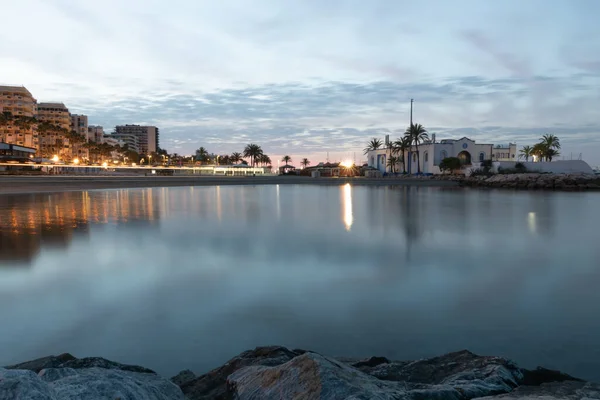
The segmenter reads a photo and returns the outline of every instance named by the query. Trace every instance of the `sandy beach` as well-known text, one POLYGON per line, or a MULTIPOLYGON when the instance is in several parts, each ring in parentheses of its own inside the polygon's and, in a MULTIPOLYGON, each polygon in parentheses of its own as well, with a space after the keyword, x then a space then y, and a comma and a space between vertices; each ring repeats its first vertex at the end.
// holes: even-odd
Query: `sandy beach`
POLYGON ((347 178, 317 178, 288 176, 236 177, 186 176, 163 177, 129 176, 7 176, 0 176, 0 194, 73 191, 88 190, 161 187, 196 186, 229 185, 263 185, 286 184, 333 185, 340 185, 348 183, 355 185, 366 185, 383 186, 388 185, 457 187, 458 183, 453 181, 400 179, 389 178, 385 179, 347 178))

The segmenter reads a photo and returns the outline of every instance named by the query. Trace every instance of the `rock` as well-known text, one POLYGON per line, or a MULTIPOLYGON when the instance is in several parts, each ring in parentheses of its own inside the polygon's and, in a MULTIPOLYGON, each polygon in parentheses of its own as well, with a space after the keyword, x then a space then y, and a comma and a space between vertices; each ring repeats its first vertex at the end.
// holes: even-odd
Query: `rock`
POLYGON ((97 357, 87 357, 89 358, 76 359, 68 361, 60 365, 61 368, 70 368, 77 369, 88 368, 92 368, 96 367, 106 369, 115 369, 119 370, 143 373, 149 373, 154 374, 155 372, 147 368, 142 367, 133 365, 122 364, 101 358, 97 357))
POLYGON ((560 382, 546 383, 540 386, 522 386, 507 394, 481 398, 477 400, 587 400, 600 399, 600 385, 592 383, 568 381, 570 382, 560 382))
POLYGON ((78 369, 67 368, 43 370, 39 373, 41 380, 46 382, 55 391, 57 399, 74 400, 79 399, 83 400, 110 399, 161 400, 183 400, 184 396, 178 386, 166 379, 152 373, 143 373, 117 369, 109 369, 93 367, 78 369))
POLYGON ((0 399, 55 400, 76 400, 124 399, 147 400, 184 400, 183 394, 177 386, 168 380, 154 374, 126 371, 117 369, 89 368, 76 369, 68 368, 51 368, 42 370, 37 374, 31 370, 14 370, 0 369, 0 399))
POLYGON ((256 349, 244 352, 230 360, 222 366, 181 385, 181 389, 187 398, 191 400, 210 399, 229 399, 230 395, 227 390, 226 381, 228 376, 243 367, 256 365, 271 366, 277 366, 285 363, 300 355, 299 353, 280 346, 273 346, 269 347, 257 347, 256 349))
POLYGON ((175 376, 171 378, 171 381, 177 385, 180 386, 189 382, 197 378, 196 377, 196 376, 192 371, 188 370, 184 370, 175 376))
POLYGON ((5 367, 7 369, 15 369, 30 370, 36 372, 36 373, 43 369, 48 368, 53 368, 58 367, 62 364, 66 362, 71 361, 77 359, 69 353, 64 353, 58 356, 51 356, 40 358, 35 360, 29 361, 14 365, 5 367))
POLYGON ((56 393, 52 388, 41 380, 36 373, 31 370, 12 370, 0 368, 0 399, 16 399, 39 400, 58 400, 56 393))
POLYGON ((50 356, 22 363, 5 367, 7 369, 23 369, 33 371, 37 373, 43 369, 52 368, 71 368, 76 369, 97 367, 107 369, 117 369, 126 371, 146 373, 156 373, 153 371, 143 367, 118 363, 98 357, 91 357, 79 359, 68 353, 65 353, 58 356, 50 356))

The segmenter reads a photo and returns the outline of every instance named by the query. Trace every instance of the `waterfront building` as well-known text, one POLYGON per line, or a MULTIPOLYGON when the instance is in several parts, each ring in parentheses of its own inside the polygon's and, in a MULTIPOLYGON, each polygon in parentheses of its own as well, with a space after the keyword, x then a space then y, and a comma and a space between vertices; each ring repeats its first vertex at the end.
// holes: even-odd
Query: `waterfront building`
POLYGON ((516 161, 518 157, 517 154, 517 147, 516 143, 510 143, 508 144, 495 145, 492 150, 492 161, 516 161))
POLYGON ((34 148, 0 142, 0 162, 13 161, 22 162, 29 161, 35 155, 36 149, 34 148))
POLYGON ((154 126, 126 125, 120 125, 115 127, 115 134, 132 134, 138 137, 139 147, 139 155, 149 155, 158 151, 159 145, 159 129, 154 126))
POLYGON ((71 117, 71 130, 75 132, 85 138, 86 138, 86 141, 89 141, 88 134, 88 116, 84 115, 72 114, 71 117))
POLYGON ((39 132, 39 148, 40 156, 44 158, 51 158, 55 155, 62 159, 72 159, 70 142, 67 134, 70 130, 71 124, 71 116, 67 107, 62 103, 56 103, 38 103, 37 118, 40 123, 45 123, 50 124, 61 129, 44 130, 39 132))
POLYGON ((103 143, 104 136, 105 136, 103 127, 101 126, 97 126, 91 125, 93 126, 88 126, 88 133, 87 131, 88 142, 93 142, 99 144, 103 143))
POLYGON ((21 146, 38 148, 38 136, 35 124, 27 124, 19 123, 13 118, 24 117, 35 117, 37 110, 37 101, 25 87, 21 86, 0 86, 0 114, 5 113, 10 113, 13 117, 0 126, 0 142, 21 146))
MULTIPOLYGON (((511 144, 505 147, 488 144, 479 144, 466 137, 459 139, 447 139, 436 142, 430 141, 426 143, 419 145, 419 155, 414 148, 405 152, 404 156, 406 167, 406 173, 415 174, 419 172, 426 174, 437 174, 441 173, 439 165, 442 160, 448 157, 454 157, 458 158, 463 166, 470 166, 474 163, 479 163, 487 160, 500 161, 506 157, 514 161, 513 156, 516 155, 516 144, 511 144)), ((390 150, 385 148, 374 151, 367 152, 367 162, 369 167, 375 168, 384 173, 389 172, 390 168, 387 164, 390 154, 390 150)), ((402 162, 400 161, 396 166, 396 171, 402 173, 402 162)))
POLYGON ((119 145, 122 147, 126 145, 128 150, 135 151, 136 153, 140 153, 140 143, 138 135, 123 133, 113 133, 110 135, 106 135, 122 144, 119 145))

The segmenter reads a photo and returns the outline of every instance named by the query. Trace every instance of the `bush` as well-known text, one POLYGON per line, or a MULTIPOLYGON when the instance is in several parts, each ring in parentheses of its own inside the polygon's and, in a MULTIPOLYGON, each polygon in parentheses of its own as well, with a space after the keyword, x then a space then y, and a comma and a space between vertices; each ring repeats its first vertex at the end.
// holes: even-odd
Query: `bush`
POLYGON ((461 166, 460 159, 456 157, 447 157, 441 161, 439 165, 440 171, 445 172, 445 171, 449 171, 451 172, 455 170, 460 169, 461 166))
POLYGON ((488 167, 483 167, 485 168, 479 168, 472 170, 470 176, 474 177, 481 176, 489 177, 489 176, 493 175, 488 167))
POLYGON ((522 173, 527 171, 527 170, 526 166, 522 163, 521 162, 517 162, 515 165, 514 169, 522 173))

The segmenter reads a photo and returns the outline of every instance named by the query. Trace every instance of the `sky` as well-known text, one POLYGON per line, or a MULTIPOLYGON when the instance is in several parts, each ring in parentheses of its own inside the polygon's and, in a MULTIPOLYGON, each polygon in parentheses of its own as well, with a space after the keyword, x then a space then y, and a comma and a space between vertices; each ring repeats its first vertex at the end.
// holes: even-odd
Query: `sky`
POLYGON ((543 133, 556 134, 562 141, 562 157, 582 157, 593 166, 600 165, 600 23, 600 0, 505 0, 497 2, 474 0, 435 1, 373 0, 217 0, 103 0, 0 0, 3 18, 0 34, 0 83, 26 86, 39 101, 63 101, 73 113, 88 114, 90 124, 103 125, 108 133, 118 124, 132 123, 157 125, 160 129, 160 146, 171 153, 192 154, 200 145, 219 155, 242 150, 247 143, 257 143, 275 160, 288 153, 297 164, 305 156, 313 162, 353 159, 363 161, 362 149, 372 137, 399 137, 409 124, 410 98, 414 98, 414 120, 441 139, 468 137, 479 142, 502 144, 515 141, 519 146, 535 143, 543 133))

